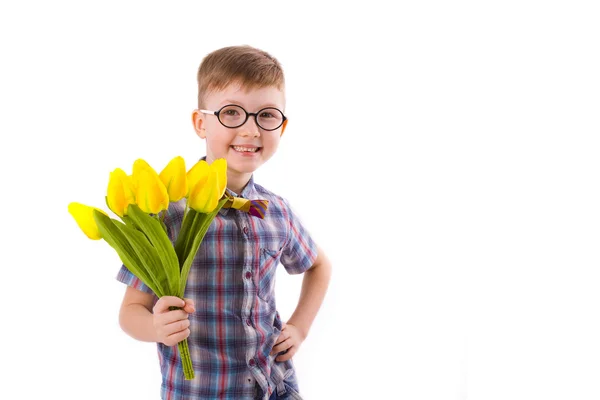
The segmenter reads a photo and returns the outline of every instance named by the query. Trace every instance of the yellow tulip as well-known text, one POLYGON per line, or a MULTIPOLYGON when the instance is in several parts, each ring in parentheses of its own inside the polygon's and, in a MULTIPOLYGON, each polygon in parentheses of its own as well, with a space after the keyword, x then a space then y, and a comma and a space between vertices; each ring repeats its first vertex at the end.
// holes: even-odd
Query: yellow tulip
POLYGON ((182 157, 179 156, 172 159, 166 167, 162 171, 159 176, 166 188, 171 202, 176 202, 188 194, 188 182, 186 173, 185 162, 182 157))
POLYGON ((189 197, 193 188, 198 184, 204 184, 208 178, 210 168, 207 162, 203 160, 199 160, 187 173, 188 192, 186 197, 189 197))
POLYGON ((191 188, 188 200, 190 208, 202 213, 210 213, 214 210, 225 191, 227 179, 226 174, 226 162, 223 158, 215 161, 209 166, 201 161, 196 165, 207 165, 198 167, 199 171, 191 170, 188 174, 192 173, 192 178, 189 182, 194 182, 193 187, 190 183, 191 188))
POLYGON ((81 229, 87 237, 93 240, 97 240, 102 239, 97 225, 95 221, 93 211, 96 210, 108 216, 104 211, 100 209, 75 202, 71 202, 68 206, 68 210, 75 220, 81 229))
POLYGON ((118 168, 111 172, 107 192, 107 204, 112 211, 120 217, 122 217, 127 214, 127 208, 129 204, 135 203, 135 190, 131 178, 121 169, 118 168))
POLYGON ((211 168, 214 168, 217 174, 218 181, 217 188, 217 193, 219 200, 225 192, 227 185, 227 163, 225 159, 221 158, 216 160, 211 164, 211 168))
POLYGON ((144 160, 140 158, 135 161, 133 165, 133 176, 136 176, 141 170, 145 169, 149 169, 153 170, 153 168, 144 160))
POLYGON ((136 202, 140 209, 146 213, 158 214, 159 212, 168 208, 169 200, 169 196, 165 186, 154 169, 142 159, 137 159, 134 164, 132 176, 136 190, 135 196, 136 202))

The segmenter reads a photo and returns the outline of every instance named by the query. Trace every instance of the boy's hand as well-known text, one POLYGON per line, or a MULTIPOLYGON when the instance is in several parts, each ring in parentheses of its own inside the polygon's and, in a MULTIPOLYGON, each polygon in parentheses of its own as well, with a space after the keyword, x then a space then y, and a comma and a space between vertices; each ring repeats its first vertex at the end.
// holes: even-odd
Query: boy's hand
POLYGON ((158 342, 163 343, 168 346, 173 346, 185 339, 190 335, 189 327, 190 323, 188 318, 189 314, 195 312, 194 300, 188 299, 183 300, 174 296, 162 296, 156 303, 153 308, 153 324, 157 334, 158 342), (177 310, 170 310, 170 307, 175 307, 184 308, 177 310))
POLYGON ((283 323, 282 330, 273 348, 270 353, 271 355, 283 352, 285 353, 276 357, 275 361, 281 362, 292 358, 304 340, 305 338, 297 327, 291 324, 283 323))

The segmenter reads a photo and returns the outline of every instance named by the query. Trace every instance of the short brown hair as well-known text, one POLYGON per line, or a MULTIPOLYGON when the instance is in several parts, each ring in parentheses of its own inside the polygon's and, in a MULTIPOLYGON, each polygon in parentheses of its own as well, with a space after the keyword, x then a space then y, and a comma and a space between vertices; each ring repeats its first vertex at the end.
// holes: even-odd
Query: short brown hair
POLYGON ((272 56, 266 52, 247 45, 225 47, 212 52, 205 56, 200 65, 197 73, 198 91, 198 107, 202 109, 206 94, 214 90, 222 90, 232 83, 237 81, 244 89, 252 89, 273 86, 283 91, 285 86, 283 70, 279 62, 272 56))

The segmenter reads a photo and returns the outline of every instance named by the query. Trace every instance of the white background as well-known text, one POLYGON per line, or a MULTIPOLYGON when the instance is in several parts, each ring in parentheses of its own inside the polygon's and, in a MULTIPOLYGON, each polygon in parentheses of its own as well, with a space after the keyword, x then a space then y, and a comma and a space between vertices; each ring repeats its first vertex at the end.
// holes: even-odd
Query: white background
MULTIPOLYGON (((129 171, 132 161, 141 156, 158 169, 179 154, 190 164, 204 154, 204 143, 194 135, 189 117, 196 104, 196 70, 204 55, 225 45, 250 44, 278 57, 286 72, 289 124, 278 154, 255 175, 258 182, 287 198, 333 262, 334 271, 328 295, 308 337, 295 358, 302 392, 308 400, 331 399, 600 399, 600 259, 599 120, 600 101, 599 14, 593 1, 496 1, 387 3, 272 2, 4 2, 0 8, 0 113, 2 193, 1 357, 0 397, 8 399, 159 399, 160 376, 155 345, 135 341, 120 330, 117 315, 125 287, 114 279, 121 263, 106 242, 87 240, 66 210, 71 200, 102 207, 109 172, 118 166, 129 171)), ((280 313, 288 318, 297 302, 302 276, 287 276, 282 268, 276 281, 280 313)))

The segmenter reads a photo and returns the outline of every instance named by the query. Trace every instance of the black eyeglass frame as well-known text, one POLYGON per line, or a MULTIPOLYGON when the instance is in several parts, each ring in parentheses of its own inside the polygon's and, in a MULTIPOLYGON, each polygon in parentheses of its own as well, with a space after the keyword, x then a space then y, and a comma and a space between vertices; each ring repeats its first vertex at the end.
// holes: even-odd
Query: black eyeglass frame
POLYGON ((284 123, 287 119, 283 112, 275 107, 266 107, 260 110, 255 113, 250 113, 240 106, 236 104, 228 104, 221 107, 218 111, 204 110, 197 110, 206 114, 211 114, 217 116, 218 120, 221 124, 227 128, 233 129, 238 128, 242 126, 246 123, 250 116, 252 116, 255 118, 255 122, 257 126, 266 131, 273 131, 279 129, 284 123), (246 117, 242 123, 236 126, 231 127, 226 125, 221 121, 220 116, 221 111, 227 107, 233 107, 231 106, 237 107, 241 109, 246 113, 246 117), (275 128, 269 129, 262 127, 258 121, 258 115, 265 110, 275 110, 282 114, 282 120, 280 125, 275 128))

